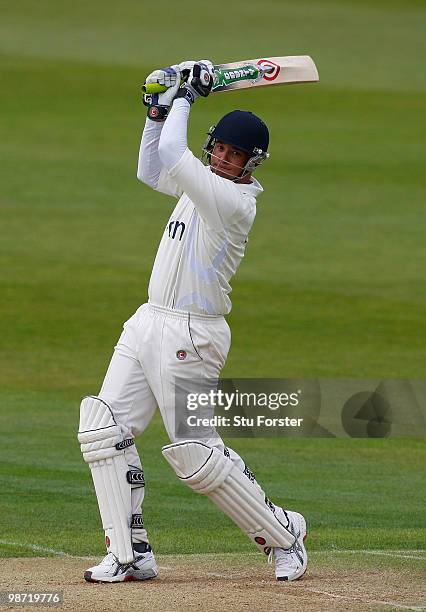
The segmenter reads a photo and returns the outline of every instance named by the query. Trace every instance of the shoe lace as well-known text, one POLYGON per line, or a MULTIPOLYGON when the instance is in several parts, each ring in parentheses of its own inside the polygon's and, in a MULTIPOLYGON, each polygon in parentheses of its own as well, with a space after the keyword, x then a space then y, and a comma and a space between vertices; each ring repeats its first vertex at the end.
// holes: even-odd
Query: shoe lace
MULTIPOLYGON (((272 566, 274 556, 276 555, 275 551, 280 551, 283 553, 281 554, 289 553, 293 552, 293 546, 289 549, 285 549, 277 547, 271 547, 271 548, 268 555, 268 564, 272 566)), ((287 527, 288 531, 296 537, 296 535, 293 530, 291 522, 290 521, 287 527)))
POLYGON ((286 558, 294 564, 296 559, 291 555, 296 555, 296 558, 300 560, 300 546, 298 542, 298 538, 300 537, 300 532, 296 532, 296 531, 291 523, 289 525, 289 530, 295 537, 295 542, 290 548, 286 549, 281 548, 277 547, 271 547, 268 556, 268 564, 272 565, 274 557, 275 556, 277 561, 281 559, 286 558))

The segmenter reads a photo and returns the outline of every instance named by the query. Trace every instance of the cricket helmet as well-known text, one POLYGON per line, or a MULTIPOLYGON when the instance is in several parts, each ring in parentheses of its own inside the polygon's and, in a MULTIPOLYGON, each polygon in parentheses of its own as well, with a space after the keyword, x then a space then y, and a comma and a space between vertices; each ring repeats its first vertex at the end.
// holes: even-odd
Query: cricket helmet
POLYGON ((207 138, 204 144, 203 153, 209 163, 212 151, 216 142, 219 141, 225 144, 232 145, 241 150, 249 154, 250 156, 241 174, 238 178, 241 178, 252 171, 270 156, 267 152, 269 141, 269 132, 267 126, 261 119, 251 112, 238 110, 234 110, 221 118, 218 123, 210 128, 207 134, 207 138))

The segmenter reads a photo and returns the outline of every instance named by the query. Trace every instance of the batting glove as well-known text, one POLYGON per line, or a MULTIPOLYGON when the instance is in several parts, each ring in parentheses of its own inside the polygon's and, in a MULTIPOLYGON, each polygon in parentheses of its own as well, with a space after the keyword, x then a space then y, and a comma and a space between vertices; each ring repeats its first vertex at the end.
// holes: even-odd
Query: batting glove
POLYGON ((157 83, 168 88, 165 92, 158 94, 145 94, 143 97, 143 102, 148 108, 148 117, 155 121, 165 121, 172 102, 175 97, 181 82, 181 70, 179 65, 174 65, 169 67, 153 71, 146 79, 145 83, 157 83))
POLYGON ((187 82, 182 85, 178 90, 176 94, 176 98, 184 98, 191 104, 199 97, 207 97, 211 91, 213 85, 214 73, 213 64, 208 60, 203 60, 194 64, 189 74, 187 82))

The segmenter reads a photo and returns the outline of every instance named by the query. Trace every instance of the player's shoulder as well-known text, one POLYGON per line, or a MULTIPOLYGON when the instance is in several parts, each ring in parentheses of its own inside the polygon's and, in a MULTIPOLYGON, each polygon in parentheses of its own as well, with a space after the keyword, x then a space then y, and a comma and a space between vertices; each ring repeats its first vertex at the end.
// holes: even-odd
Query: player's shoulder
POLYGON ((256 197, 258 192, 255 191, 246 185, 244 185, 233 183, 238 189, 238 198, 232 214, 228 218, 229 226, 235 226, 240 228, 244 227, 244 231, 248 231, 254 221, 256 215, 257 207, 256 208, 257 202, 256 197))
POLYGON ((264 191, 262 185, 253 177, 251 177, 251 183, 235 183, 236 186, 241 193, 245 196, 256 199, 260 194, 264 191))

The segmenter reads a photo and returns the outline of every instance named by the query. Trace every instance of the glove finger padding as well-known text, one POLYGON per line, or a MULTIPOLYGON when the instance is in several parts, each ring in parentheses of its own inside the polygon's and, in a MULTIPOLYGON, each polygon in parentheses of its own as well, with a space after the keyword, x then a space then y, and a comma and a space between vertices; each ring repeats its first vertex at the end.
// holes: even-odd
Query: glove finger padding
POLYGON ((181 62, 178 66, 181 73, 186 73, 187 78, 188 77, 193 67, 197 62, 198 61, 190 60, 186 60, 182 62, 181 62))
POLYGON ((181 72, 181 81, 187 82, 189 78, 189 76, 193 67, 197 62, 193 60, 188 60, 184 61, 179 64, 179 68, 181 72))
POLYGON ((173 72, 166 73, 164 85, 169 88, 165 92, 158 95, 158 104, 162 106, 170 107, 180 86, 181 82, 181 75, 180 70, 176 71, 175 72, 174 67, 166 69, 173 72), (167 83, 172 83, 168 86, 167 83))
POLYGON ((147 83, 158 83, 168 88, 173 87, 180 78, 180 71, 179 65, 176 65, 164 68, 155 70, 149 74, 145 81, 147 83))
POLYGON ((212 89, 213 81, 213 66, 211 62, 207 60, 199 62, 194 65, 190 73, 188 80, 188 84, 202 97, 207 97, 212 89))
POLYGON ((199 97, 207 97, 212 90, 214 78, 214 71, 213 64, 207 60, 204 62, 199 62, 195 63, 190 72, 187 82, 182 85, 176 94, 176 98, 184 98, 191 104, 199 97))
POLYGON ((151 120, 158 121, 165 121, 170 107, 175 97, 181 82, 181 71, 179 65, 174 65, 169 67, 153 71, 146 79, 146 83, 157 83, 168 88, 165 92, 158 94, 145 94, 143 97, 143 102, 148 108, 148 116, 151 120))

